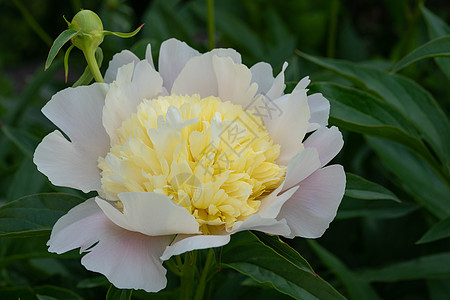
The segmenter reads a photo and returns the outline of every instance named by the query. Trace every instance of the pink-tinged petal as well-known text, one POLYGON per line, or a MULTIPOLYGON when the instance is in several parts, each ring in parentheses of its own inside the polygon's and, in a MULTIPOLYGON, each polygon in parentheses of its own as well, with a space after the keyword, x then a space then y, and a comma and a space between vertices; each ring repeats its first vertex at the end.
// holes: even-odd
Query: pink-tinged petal
POLYGON ((319 128, 327 126, 328 122, 328 119, 330 111, 330 103, 321 93, 317 93, 312 95, 308 96, 308 103, 310 110, 311 116, 309 120, 310 124, 308 128, 308 133, 319 128))
POLYGON ((101 182, 99 169, 97 167, 97 162, 98 156, 87 152, 83 149, 76 146, 70 142, 58 131, 54 131, 46 136, 38 146, 35 151, 33 161, 36 165, 38 170, 49 178, 53 185, 75 188, 87 193, 87 192, 101 189, 101 182))
POLYGON ((286 219, 291 231, 290 237, 298 236, 308 238, 317 238, 323 235, 323 234, 336 215, 338 207, 342 199, 345 189, 346 180, 344 171, 342 165, 333 165, 318 170, 300 183, 300 187, 288 201, 283 206, 277 219, 286 219))
POLYGON ((313 133, 305 140, 304 145, 305 148, 314 148, 317 150, 321 164, 320 167, 322 167, 329 163, 339 152, 342 149, 344 142, 341 134, 337 127, 334 126, 330 128, 322 127, 313 133))
POLYGON ((261 200, 261 203, 257 214, 264 218, 276 218, 278 215, 284 203, 294 194, 298 187, 295 187, 284 192, 280 194, 283 189, 284 181, 277 189, 273 191, 267 196, 261 200))
POLYGON ((212 61, 214 56, 223 57, 230 57, 235 63, 239 63, 240 59, 240 55, 233 49, 215 49, 210 52, 192 58, 188 61, 175 80, 171 90, 171 94, 188 95, 199 94, 202 98, 210 96, 218 96, 218 84, 212 61))
MULTIPOLYGON (((303 91, 302 92, 285 95, 275 100, 271 105, 276 105, 279 111, 263 117, 264 123, 274 142, 281 146, 281 153, 277 160, 281 165, 287 165, 293 156, 302 148, 301 143, 306 133, 309 123, 308 121, 310 117, 306 93, 307 92, 303 91)), ((268 98, 266 101, 270 101, 268 98)))
POLYGON ((230 235, 179 235, 171 245, 167 247, 161 257, 162 260, 169 260, 172 256, 181 254, 189 251, 203 249, 218 247, 228 244, 230 240, 230 235))
POLYGON ((257 89, 257 84, 251 83, 252 75, 250 70, 244 65, 234 63, 230 57, 223 57, 213 56, 213 66, 217 80, 218 88, 218 97, 223 101, 229 101, 244 107, 248 106, 256 93, 257 89))
POLYGON ((309 176, 315 171, 320 168, 321 163, 320 162, 319 155, 318 151, 314 148, 303 148, 299 153, 295 155, 289 163, 286 173, 286 175, 283 187, 283 191, 284 191, 295 185, 309 176))
POLYGON ((104 214, 92 198, 75 207, 57 221, 53 229, 48 243, 50 252, 63 253, 80 247, 80 252, 89 252, 82 258, 81 263, 89 270, 104 274, 116 287, 124 289, 143 289, 149 292, 157 292, 166 286, 165 270, 159 258, 173 237, 169 236, 152 237, 122 229, 111 222, 104 214))
POLYGON ((187 63, 192 57, 199 56, 200 54, 198 51, 192 48, 185 43, 178 40, 172 38, 163 42, 160 48, 159 60, 159 64, 158 69, 160 74, 163 79, 163 84, 165 88, 169 91, 172 89, 173 83, 187 63))
POLYGON ((286 85, 285 84, 285 78, 284 73, 289 63, 285 62, 282 67, 281 71, 274 80, 272 87, 270 89, 265 96, 269 98, 270 100, 274 100, 282 96, 286 85))
POLYGON ((155 69, 151 48, 151 44, 148 44, 146 48, 146 52, 145 56, 147 61, 153 69, 155 69))
POLYGON ((116 81, 110 84, 110 88, 106 96, 105 103, 103 110, 103 125, 113 142, 116 138, 116 131, 126 119, 130 118, 132 114, 137 111, 137 106, 145 99, 151 99, 155 97, 160 93, 162 86, 162 79, 159 75, 145 59, 137 63, 135 67, 133 63, 121 67, 118 71, 116 81))
POLYGON ((105 83, 111 83, 115 80, 116 80, 118 69, 123 66, 128 64, 133 63, 137 64, 140 60, 139 59, 135 54, 128 50, 124 50, 119 53, 114 55, 112 59, 109 63, 108 69, 106 70, 104 78, 105 83))
POLYGON ((252 82, 254 82, 258 84, 258 89, 257 93, 259 94, 263 94, 265 95, 269 91, 273 84, 274 80, 273 74, 273 70, 270 64, 264 62, 260 62, 253 65, 250 69, 250 70, 252 74, 252 82))
POLYGON ((291 231, 285 220, 277 220, 273 218, 263 218, 259 215, 252 215, 247 219, 243 222, 239 221, 233 225, 233 232, 237 232, 247 230, 254 230, 264 232, 268 234, 276 235, 289 236, 291 231))
POLYGON ((118 195, 123 204, 123 213, 109 202, 97 197, 96 202, 112 222, 125 229, 135 231, 152 236, 157 236, 175 234, 195 234, 200 233, 198 223, 188 210, 178 205, 168 197, 162 194, 147 192, 127 192, 118 195))
POLYGON ((92 153, 98 157, 106 153, 109 149, 109 138, 104 129, 101 121, 102 111, 105 101, 105 96, 107 88, 105 84, 96 83, 88 86, 82 86, 75 88, 67 88, 55 94, 47 104, 42 109, 43 114, 68 136, 72 143, 85 150, 85 152, 92 153))
POLYGON ((300 91, 302 90, 306 90, 307 87, 311 81, 309 78, 309 76, 305 76, 305 77, 301 79, 295 87, 293 91, 294 92, 300 91))

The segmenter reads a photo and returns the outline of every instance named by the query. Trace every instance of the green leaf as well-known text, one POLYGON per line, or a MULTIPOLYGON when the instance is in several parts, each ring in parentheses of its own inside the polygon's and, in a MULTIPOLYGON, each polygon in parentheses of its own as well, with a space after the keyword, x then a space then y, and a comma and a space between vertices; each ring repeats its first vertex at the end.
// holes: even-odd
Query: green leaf
POLYGON ((128 33, 122 33, 118 32, 104 31, 102 32, 106 35, 114 35, 123 38, 129 38, 135 36, 141 29, 144 25, 145 24, 141 24, 137 29, 132 32, 128 33))
POLYGON ((130 300, 132 295, 133 290, 122 290, 117 288, 111 284, 106 296, 106 300, 130 300))
POLYGON ((71 29, 66 29, 68 30, 63 31, 55 40, 49 52, 45 65, 45 70, 47 70, 50 66, 61 48, 66 43, 77 34, 79 32, 71 29))
POLYGON ((57 193, 47 193, 45 194, 38 194, 27 196, 11 202, 0 207, 0 237, 23 237, 46 233, 51 229, 55 222, 69 210, 76 205, 80 203, 83 199, 79 197, 67 194, 57 193))
POLYGON ((417 242, 419 244, 431 242, 442 239, 450 237, 450 217, 447 218, 439 222, 430 228, 417 242))
POLYGON ((38 171, 36 165, 29 159, 23 159, 18 170, 16 172, 11 183, 9 185, 7 196, 7 201, 9 202, 17 199, 27 195, 39 193, 44 185, 47 181, 46 177, 38 171))
POLYGON ((23 131, 4 125, 1 128, 6 137, 20 149, 27 156, 32 159, 34 151, 40 140, 38 139, 27 132, 23 131))
POLYGON ((342 283, 345 286, 348 293, 352 299, 381 299, 377 294, 369 282, 360 277, 349 269, 339 258, 334 255, 316 242, 308 239, 308 243, 315 252, 319 257, 324 264, 331 270, 342 283))
MULTIPOLYGON (((450 165, 450 123, 447 117, 430 93, 408 78, 395 74, 390 74, 386 71, 362 65, 340 60, 329 59, 311 56, 303 53, 299 53, 300 56, 314 63, 334 71, 350 80, 362 88, 367 89, 377 94, 387 102, 394 106, 405 116, 407 116, 412 123, 434 150, 444 165, 450 165)), ((447 169, 444 176, 448 177, 447 169)))
MULTIPOLYGON (((442 20, 422 5, 419 6, 425 19, 427 25, 430 38, 432 39, 446 35, 450 35, 450 27, 442 20)), ((450 58, 435 58, 436 63, 447 77, 450 81, 450 58)))
POLYGON ((243 232, 233 235, 230 243, 223 248, 222 261, 223 266, 234 269, 241 273, 250 277, 258 282, 275 289, 296 299, 346 299, 330 285, 315 274, 300 267, 295 263, 291 262, 293 256, 288 259, 264 243, 251 232, 243 232))
POLYGON ((447 196, 450 195, 450 188, 433 171, 427 164, 402 145, 381 139, 370 137, 365 137, 369 144, 381 159, 385 167, 398 177, 401 185, 409 194, 413 198, 433 214, 440 219, 444 219, 450 216, 450 198, 447 196))
POLYGON ((434 39, 419 47, 414 50, 398 62, 394 67, 392 71, 394 73, 413 63, 427 58, 443 56, 450 56, 450 35, 445 36, 434 39))
POLYGON ((88 278, 81 281, 77 284, 77 288, 82 288, 80 289, 86 288, 90 288, 102 286, 106 286, 110 285, 110 284, 107 279, 103 276, 96 276, 98 277, 88 278))
POLYGON ((364 134, 380 137, 401 143, 407 146, 418 154, 439 172, 440 168, 434 157, 420 139, 416 131, 412 126, 410 121, 392 105, 372 96, 366 92, 332 83, 315 83, 310 86, 311 92, 321 92, 331 103, 330 122, 344 129, 364 134))
POLYGON ((40 298, 43 299, 54 299, 75 300, 83 300, 83 298, 79 295, 72 291, 71 290, 55 286, 47 285, 43 286, 35 287, 33 289, 36 294, 37 295, 41 295, 41 297, 47 297, 45 298, 40 298))
POLYGON ((337 214, 336 219, 344 219, 364 217, 364 218, 381 219, 397 218, 405 216, 411 213, 420 207, 412 203, 404 202, 394 202, 391 200, 373 200, 369 201, 344 197, 339 207, 337 214))
POLYGON ((392 282, 409 280, 430 279, 448 278, 450 275, 450 253, 446 252, 447 253, 442 253, 424 256, 411 260, 390 265, 383 268, 365 271, 361 275, 363 278, 371 282, 392 282))
POLYGON ((352 198, 370 200, 387 199, 395 201, 400 202, 396 195, 384 187, 361 177, 355 174, 349 173, 347 171, 346 175, 347 181, 346 185, 345 196, 352 197, 352 198))

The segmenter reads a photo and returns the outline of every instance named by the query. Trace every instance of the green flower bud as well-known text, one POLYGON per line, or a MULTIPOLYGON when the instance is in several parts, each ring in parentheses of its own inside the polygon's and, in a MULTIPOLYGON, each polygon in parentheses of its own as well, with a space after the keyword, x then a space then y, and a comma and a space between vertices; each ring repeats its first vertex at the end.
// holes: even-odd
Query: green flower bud
POLYGON ((78 32, 71 40, 72 44, 84 52, 85 51, 94 52, 103 41, 105 33, 104 34, 102 22, 98 15, 93 12, 89 10, 82 10, 76 14, 70 23, 69 28, 78 32))

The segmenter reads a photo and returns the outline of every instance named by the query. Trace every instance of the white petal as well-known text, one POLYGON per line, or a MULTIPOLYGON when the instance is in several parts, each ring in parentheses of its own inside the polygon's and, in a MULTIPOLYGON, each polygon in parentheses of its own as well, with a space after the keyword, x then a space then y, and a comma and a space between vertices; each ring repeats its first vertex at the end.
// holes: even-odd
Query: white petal
POLYGON ((184 235, 179 235, 172 244, 173 245, 168 246, 164 252, 161 257, 162 260, 166 260, 170 259, 170 257, 194 250, 211 248, 218 247, 225 245, 230 241, 230 235, 193 235, 188 236, 184 235))
POLYGON ((83 149, 87 152, 95 154, 97 157, 105 154, 109 149, 109 138, 104 129, 101 121, 102 111, 105 101, 106 85, 97 83, 87 86, 82 86, 75 88, 67 88, 55 94, 49 102, 42 109, 43 114, 66 134, 74 144, 83 149))
POLYGON ((309 123, 308 121, 310 117, 306 93, 307 92, 303 91, 302 92, 285 95, 270 104, 277 107, 279 112, 270 114, 266 117, 263 116, 264 123, 274 142, 281 145, 281 152, 279 157, 277 160, 279 164, 287 165, 292 157, 302 148, 301 143, 306 133, 309 123))
POLYGON ((151 44, 148 44, 146 49, 146 53, 145 56, 147 61, 153 69, 155 69, 151 48, 151 44))
POLYGON ((36 164, 39 171, 47 176, 52 183, 57 186, 63 186, 78 189, 86 193, 92 191, 101 189, 101 184, 100 173, 97 164, 98 156, 87 152, 84 149, 77 147, 66 139, 59 131, 54 131, 46 136, 38 146, 35 151, 33 161, 36 164))
POLYGON ((250 70, 252 74, 252 82, 254 82, 258 84, 258 89, 257 93, 260 94, 265 94, 269 91, 273 84, 274 80, 273 74, 273 70, 270 64, 263 62, 259 62, 251 67, 250 70))
POLYGON ((336 215, 337 210, 344 193, 346 180, 344 171, 342 165, 333 165, 318 170, 300 183, 300 187, 294 195, 286 202, 282 208, 278 219, 285 219, 292 231, 290 237, 298 236, 308 238, 317 238, 323 235, 323 234, 336 215))
POLYGON ((305 148, 315 148, 318 152, 321 165, 320 167, 322 167, 329 163, 339 152, 342 148, 344 143, 342 136, 338 128, 333 126, 332 128, 322 127, 313 133, 305 140, 304 145, 305 148))
POLYGON ((111 83, 115 80, 116 80, 118 69, 123 66, 133 62, 136 64, 140 61, 138 57, 135 54, 128 50, 124 50, 119 53, 114 55, 112 59, 109 63, 108 69, 106 70, 104 78, 105 83, 111 83))
POLYGON ((277 220, 273 218, 262 218, 259 214, 251 216, 243 222, 239 221, 234 224, 232 231, 237 232, 247 230, 254 230, 264 232, 268 234, 276 235, 289 236, 291 231, 285 220, 277 220))
POLYGON ((315 171, 320 168, 320 161, 318 151, 314 148, 305 148, 293 157, 288 166, 284 183, 283 190, 286 190, 295 185, 309 176, 315 171))
POLYGON ((202 98, 210 96, 218 96, 218 89, 217 78, 214 69, 212 59, 214 56, 223 57, 230 57, 237 64, 240 60, 240 56, 234 49, 215 49, 212 51, 192 58, 188 61, 175 80, 171 92, 172 94, 187 95, 199 94, 202 98))
POLYGON ((81 263, 89 270, 104 274, 116 287, 124 289, 143 289, 149 292, 157 292, 166 286, 165 270, 159 257, 163 253, 165 246, 169 244, 172 237, 168 236, 158 237, 151 237, 134 232, 127 231, 113 224, 104 214, 92 198, 71 209, 68 213, 58 220, 53 228, 51 236, 48 242, 50 252, 62 253, 80 247, 80 252, 90 252, 82 258, 81 263))
POLYGON ((105 105, 103 109, 103 125, 113 142, 116 137, 116 131, 122 124, 128 118, 137 111, 137 106, 145 99, 151 99, 157 96, 161 90, 162 84, 162 79, 146 60, 137 63, 133 69, 133 64, 126 65, 120 68, 117 75, 116 81, 111 84, 105 100, 105 105))
POLYGON ((127 192, 118 195, 124 206, 122 213, 116 208, 108 202, 97 197, 96 202, 104 212, 115 224, 126 229, 153 236, 176 234, 193 234, 200 233, 198 223, 188 210, 178 205, 165 195, 148 192, 127 192))
POLYGON ((251 84, 252 75, 250 70, 244 65, 234 63, 230 57, 223 57, 213 56, 213 66, 217 78, 218 90, 218 97, 223 101, 229 101, 244 107, 248 106, 256 93, 257 89, 257 84, 251 84))
POLYGON ((305 76, 307 77, 302 78, 295 87, 293 91, 294 92, 302 90, 306 90, 306 88, 309 84, 312 81, 309 78, 309 76, 305 76))
POLYGON ((294 194, 298 187, 295 187, 284 192, 279 195, 283 188, 284 181, 279 187, 270 194, 261 200, 261 204, 257 214, 264 218, 276 218, 278 215, 283 204, 294 194))
POLYGON ((308 129, 308 132, 312 131, 320 127, 328 126, 328 119, 330 111, 330 103, 321 93, 317 93, 312 95, 308 96, 308 103, 310 110, 311 116, 309 121, 310 125, 308 129))
POLYGON ((200 55, 200 53, 196 50, 187 45, 186 43, 172 38, 163 42, 160 47, 159 64, 158 69, 160 74, 163 79, 163 84, 166 89, 170 91, 175 80, 178 76, 188 61, 193 57, 200 55))
POLYGON ((274 80, 272 87, 270 89, 265 96, 272 100, 274 100, 282 96, 285 88, 285 84, 284 79, 285 81, 284 73, 288 65, 286 61, 283 65, 283 66, 281 71, 274 80))

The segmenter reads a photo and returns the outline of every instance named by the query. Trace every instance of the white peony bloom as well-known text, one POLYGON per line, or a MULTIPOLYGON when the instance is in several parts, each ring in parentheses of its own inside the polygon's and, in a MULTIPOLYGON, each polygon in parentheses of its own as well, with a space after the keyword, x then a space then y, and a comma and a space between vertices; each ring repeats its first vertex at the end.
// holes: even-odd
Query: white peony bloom
POLYGON ((47 135, 36 149, 33 162, 55 185, 76 188, 84 192, 97 191, 98 195, 73 208, 55 224, 48 243, 50 252, 62 253, 77 248, 86 253, 80 261, 87 269, 102 273, 118 288, 130 288, 156 292, 166 287, 166 270, 161 263, 171 257, 192 250, 223 246, 229 242, 231 234, 245 230, 255 230, 286 237, 316 238, 321 236, 335 216, 345 190, 345 173, 341 165, 325 166, 343 147, 342 135, 336 127, 326 128, 330 104, 321 94, 307 95, 308 77, 301 80, 291 94, 284 94, 284 69, 274 79, 270 65, 260 62, 249 69, 242 64, 240 54, 231 49, 219 49, 203 54, 172 38, 161 45, 158 72, 154 66, 149 45, 146 59, 141 61, 128 50, 114 56, 105 75, 105 83, 66 89, 54 95, 42 111, 69 139, 57 130, 47 135))

